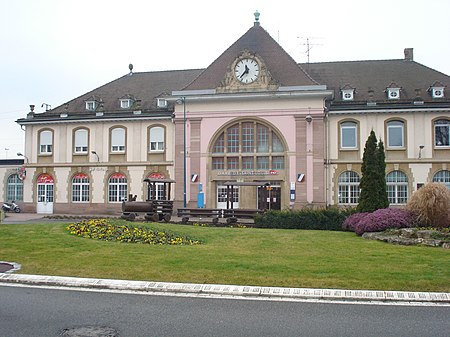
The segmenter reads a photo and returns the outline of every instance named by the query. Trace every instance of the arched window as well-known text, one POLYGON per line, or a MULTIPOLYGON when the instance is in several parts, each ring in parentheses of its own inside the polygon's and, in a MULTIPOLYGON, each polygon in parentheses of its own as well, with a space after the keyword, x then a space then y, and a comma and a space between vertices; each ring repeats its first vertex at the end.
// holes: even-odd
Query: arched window
POLYGON ((39 149, 39 153, 42 154, 51 154, 53 151, 53 132, 49 130, 44 130, 46 131, 41 131, 39 135, 39 145, 40 145, 39 149))
POLYGON ((87 153, 88 151, 88 130, 86 129, 79 129, 75 131, 74 136, 74 152, 77 153, 87 153))
POLYGON ((435 142, 435 146, 438 147, 444 147, 450 146, 450 121, 448 120, 442 119, 434 122, 435 142))
POLYGON ((440 170, 442 171, 438 171, 433 177, 433 182, 443 183, 444 184, 450 189, 450 171, 446 170, 440 170))
POLYGON ((151 127, 149 133, 150 144, 149 149, 151 152, 156 151, 164 151, 164 128, 162 127, 151 127))
POLYGON ((387 146, 390 148, 400 148, 404 147, 404 124, 402 121, 394 120, 393 121, 389 121, 387 124, 387 146))
POLYGON ((118 128, 113 128, 111 131, 111 152, 125 152, 125 129, 120 127, 116 127, 118 128))
POLYGON ((358 204, 359 200, 360 189, 359 186, 360 180, 359 176, 356 172, 352 171, 345 171, 339 175, 338 182, 338 204, 358 204))
POLYGON ((407 203, 408 195, 408 179, 405 173, 398 171, 393 171, 389 173, 386 177, 386 181, 388 198, 390 204, 403 204, 407 203))
POLYGON ((357 149, 357 123, 355 122, 347 121, 349 122, 344 122, 340 124, 340 142, 341 140, 340 147, 343 149, 357 149))
POLYGON ((89 202, 89 178, 86 174, 82 173, 80 173, 75 175, 72 179, 72 201, 75 202, 89 202))
POLYGON ((280 170, 285 168, 284 146, 276 131, 270 127, 258 122, 252 121, 243 121, 226 127, 217 137, 212 146, 212 170, 268 170, 273 169, 280 170))
POLYGON ((112 175, 111 175, 108 181, 108 201, 111 202, 121 202, 125 200, 126 200, 128 192, 127 187, 127 179, 124 174, 120 173, 116 173, 112 175))
POLYGON ((19 175, 17 174, 13 174, 8 177, 7 182, 7 201, 23 201, 23 181, 19 179, 19 175))

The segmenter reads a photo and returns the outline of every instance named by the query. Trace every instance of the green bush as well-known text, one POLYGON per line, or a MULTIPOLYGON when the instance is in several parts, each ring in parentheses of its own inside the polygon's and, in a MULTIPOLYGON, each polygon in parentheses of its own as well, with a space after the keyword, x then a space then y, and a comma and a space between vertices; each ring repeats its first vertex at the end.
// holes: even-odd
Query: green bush
POLYGON ((347 217, 355 211, 352 209, 340 209, 336 208, 320 209, 305 209, 307 208, 298 211, 286 210, 280 211, 272 210, 260 215, 255 218, 255 227, 266 228, 295 229, 326 230, 342 231, 342 224, 347 217))

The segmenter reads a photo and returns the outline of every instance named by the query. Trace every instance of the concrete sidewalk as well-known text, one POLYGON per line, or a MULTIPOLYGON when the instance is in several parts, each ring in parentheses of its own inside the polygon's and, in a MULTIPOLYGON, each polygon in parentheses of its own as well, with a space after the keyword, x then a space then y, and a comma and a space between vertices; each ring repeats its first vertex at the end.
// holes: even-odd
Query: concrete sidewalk
POLYGON ((450 306, 450 293, 411 292, 395 291, 355 290, 298 288, 268 287, 228 285, 182 283, 119 280, 105 279, 64 277, 5 273, 0 275, 0 285, 21 285, 70 288, 75 289, 85 289, 119 291, 129 291, 139 293, 177 295, 205 297, 226 297, 256 299, 302 301, 330 301, 376 303, 393 303, 409 305, 431 305, 450 306))

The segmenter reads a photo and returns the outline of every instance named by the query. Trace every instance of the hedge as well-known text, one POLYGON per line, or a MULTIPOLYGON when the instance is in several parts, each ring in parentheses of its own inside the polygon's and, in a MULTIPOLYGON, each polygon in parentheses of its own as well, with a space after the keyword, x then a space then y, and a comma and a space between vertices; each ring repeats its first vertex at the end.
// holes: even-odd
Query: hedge
POLYGON ((353 209, 347 209, 329 208, 327 209, 304 209, 296 211, 288 210, 270 210, 261 215, 258 215, 255 219, 255 227, 264 228, 297 229, 324 230, 343 231, 342 225, 345 219, 351 214, 355 212, 353 209))

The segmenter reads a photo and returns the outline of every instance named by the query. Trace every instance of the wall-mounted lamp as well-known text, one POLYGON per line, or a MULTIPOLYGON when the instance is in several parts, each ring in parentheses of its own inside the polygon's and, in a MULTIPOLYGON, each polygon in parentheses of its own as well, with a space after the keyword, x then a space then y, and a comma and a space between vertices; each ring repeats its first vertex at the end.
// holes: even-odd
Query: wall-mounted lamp
POLYGON ((312 121, 312 116, 308 114, 305 118, 305 119, 307 123, 311 123, 312 121))
POLYGON ((91 153, 95 155, 97 158, 97 162, 99 162, 99 157, 97 153, 95 152, 97 151, 91 151, 91 153))
POLYGON ((17 156, 22 157, 24 157, 26 161, 27 165, 29 162, 29 161, 28 157, 27 157, 23 154, 20 152, 19 153, 18 151, 17 156))
POLYGON ((424 147, 424 145, 420 145, 419 148, 419 152, 418 159, 421 159, 422 154, 422 150, 424 147))

